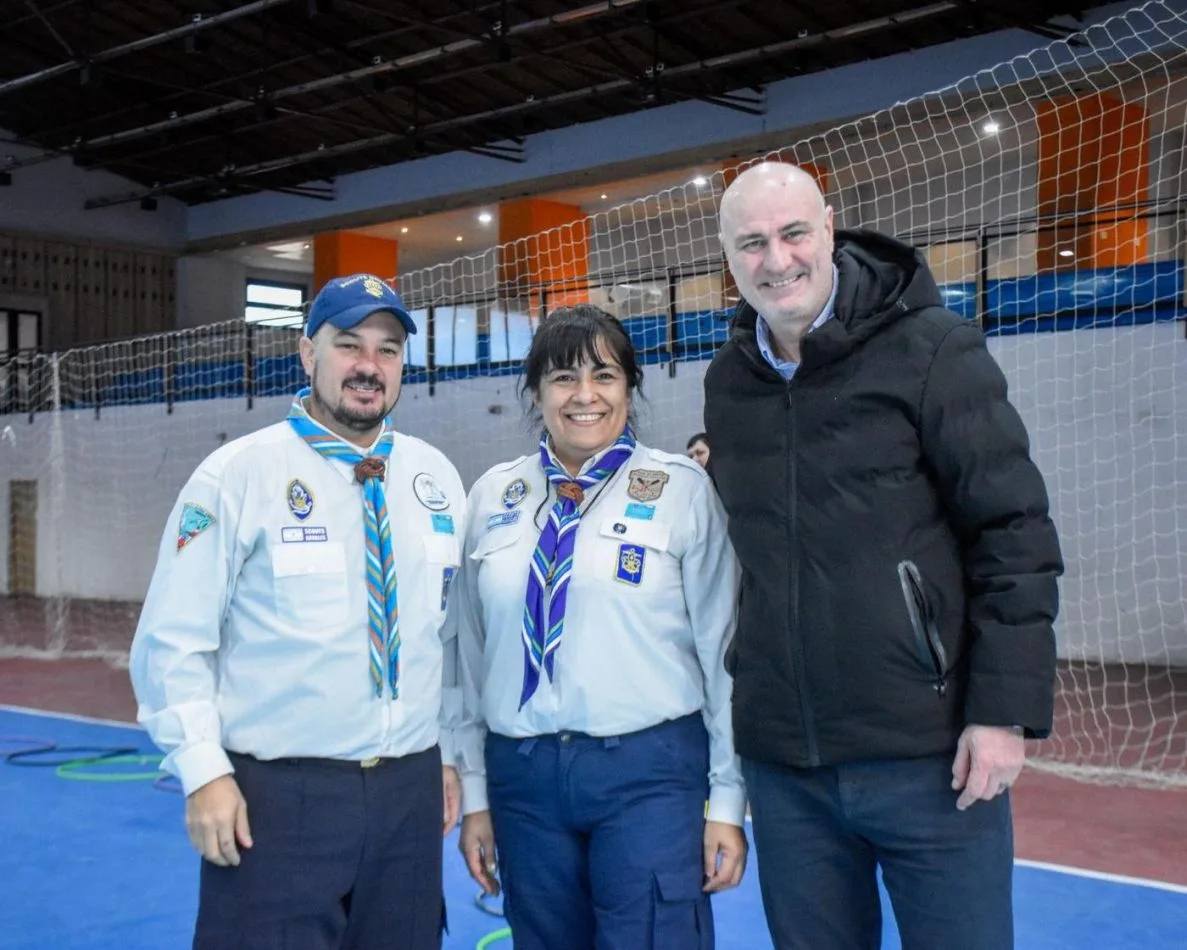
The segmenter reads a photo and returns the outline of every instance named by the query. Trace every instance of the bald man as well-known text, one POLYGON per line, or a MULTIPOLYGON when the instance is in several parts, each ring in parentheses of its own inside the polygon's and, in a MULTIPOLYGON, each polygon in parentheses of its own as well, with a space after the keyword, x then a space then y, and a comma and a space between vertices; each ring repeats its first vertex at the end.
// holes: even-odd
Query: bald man
POLYGON ((740 613, 727 665, 734 677, 733 724, 752 809, 764 906, 777 950, 876 950, 882 930, 876 871, 880 866, 906 950, 1009 950, 1013 945, 1011 881, 1013 855, 1009 789, 1024 765, 1024 738, 1043 738, 1051 729, 1055 656, 1053 632, 1061 558, 1042 477, 1029 456, 1027 434, 977 326, 946 310, 921 253, 872 231, 834 231, 834 216, 812 177, 794 166, 764 162, 739 175, 721 199, 720 236, 741 299, 728 340, 705 375, 706 421, 716 479, 743 571, 740 613))

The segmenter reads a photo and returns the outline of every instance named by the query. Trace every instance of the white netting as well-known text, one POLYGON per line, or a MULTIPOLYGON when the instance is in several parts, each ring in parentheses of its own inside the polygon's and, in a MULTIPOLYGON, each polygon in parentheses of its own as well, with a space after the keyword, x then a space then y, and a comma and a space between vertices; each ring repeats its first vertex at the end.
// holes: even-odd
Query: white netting
MULTIPOLYGON (((1067 560, 1059 634, 1060 671, 1056 738, 1042 746, 1043 761, 1092 777, 1187 784, 1187 534, 1187 342, 1184 338, 1184 130, 1187 126, 1187 20, 1163 3, 1152 3, 929 95, 796 142, 770 156, 812 167, 844 227, 876 227, 924 247, 951 308, 983 325, 1031 433, 1036 458, 1046 476, 1067 560)), ((0 600, 7 650, 119 651, 125 648, 170 503, 197 461, 223 441, 280 418, 301 378, 292 332, 245 328, 241 323, 37 358, 11 415, 1 417, 0 480, 18 494, 35 482, 38 508, 32 522, 16 503, 0 505, 0 579, 28 583, 28 558, 35 559, 34 595, 0 600)), ((734 168, 541 234, 398 278, 422 328, 409 349, 406 388, 397 414, 400 427, 443 448, 469 483, 491 464, 529 451, 532 444, 515 395, 515 369, 541 316, 565 303, 589 300, 622 317, 648 364, 640 435, 651 444, 677 452, 701 425, 701 379, 736 299, 716 237, 715 205, 734 168)))

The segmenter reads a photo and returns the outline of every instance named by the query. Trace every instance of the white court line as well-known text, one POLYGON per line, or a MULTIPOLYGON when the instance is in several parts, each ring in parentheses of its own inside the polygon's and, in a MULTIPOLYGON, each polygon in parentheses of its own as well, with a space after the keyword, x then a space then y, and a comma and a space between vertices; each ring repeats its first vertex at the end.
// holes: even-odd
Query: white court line
POLYGON ((97 724, 122 728, 138 731, 144 731, 138 724, 66 713, 57 712, 12 705, 0 704, 0 711, 5 711, 47 718, 52 718, 85 723, 97 724))
POLYGON ((1015 859, 1016 866, 1020 866, 1108 882, 1157 889, 1180 894, 1187 894, 1187 886, 1150 879, 1127 876, 1036 861, 1015 859))

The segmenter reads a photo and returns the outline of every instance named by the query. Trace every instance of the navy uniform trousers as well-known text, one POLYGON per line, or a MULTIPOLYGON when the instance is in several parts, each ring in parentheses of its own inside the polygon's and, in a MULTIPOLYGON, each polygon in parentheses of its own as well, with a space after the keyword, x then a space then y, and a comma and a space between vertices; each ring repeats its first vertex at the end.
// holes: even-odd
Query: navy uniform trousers
POLYGON ((193 945, 196 950, 439 950, 444 920, 442 885, 442 779, 440 749, 435 748, 403 757, 384 759, 368 769, 356 762, 322 759, 283 759, 267 761, 232 754, 235 777, 247 803, 253 848, 240 850, 241 865, 224 868, 202 860, 198 919, 193 945))
POLYGON ((708 785, 708 738, 700 713, 609 739, 568 732, 525 739, 488 735, 486 743, 487 784, 502 885, 505 893, 504 910, 516 950, 712 950, 714 943, 710 899, 702 892, 704 814, 708 785))

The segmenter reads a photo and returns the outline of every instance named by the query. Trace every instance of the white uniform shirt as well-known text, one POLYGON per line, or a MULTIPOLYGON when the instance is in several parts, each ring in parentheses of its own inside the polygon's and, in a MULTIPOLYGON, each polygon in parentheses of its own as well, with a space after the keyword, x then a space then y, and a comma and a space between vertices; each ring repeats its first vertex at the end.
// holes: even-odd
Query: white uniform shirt
POLYGON ((724 511, 707 474, 689 459, 639 446, 610 480, 587 490, 576 538, 562 641, 556 653, 554 681, 542 672, 535 695, 519 710, 524 661, 521 629, 530 559, 554 499, 536 454, 492 468, 472 488, 462 570, 451 606, 457 624, 465 724, 456 735, 466 814, 487 809, 483 741, 486 730, 514 738, 574 731, 605 737, 631 733, 702 710, 710 741, 710 819, 743 825, 745 809, 744 787, 733 745, 730 715, 732 680, 724 669, 724 654, 733 632, 740 570, 727 537, 724 511))
MULTIPOLYGON (((460 718, 460 690, 442 692, 443 674, 456 681, 455 643, 442 644, 446 594, 459 563, 466 508, 464 490, 456 470, 439 451, 415 438, 396 433, 384 482, 398 578, 399 699, 376 697, 370 674, 362 486, 355 482, 352 464, 322 457, 283 422, 227 444, 203 461, 182 491, 170 517, 132 647, 130 670, 139 705, 138 718, 165 755, 163 768, 179 777, 186 794, 233 769, 224 749, 261 758, 314 757, 356 760, 421 752, 439 742, 440 721, 460 718)), ((450 734, 440 736, 446 761, 453 759, 450 734)))

